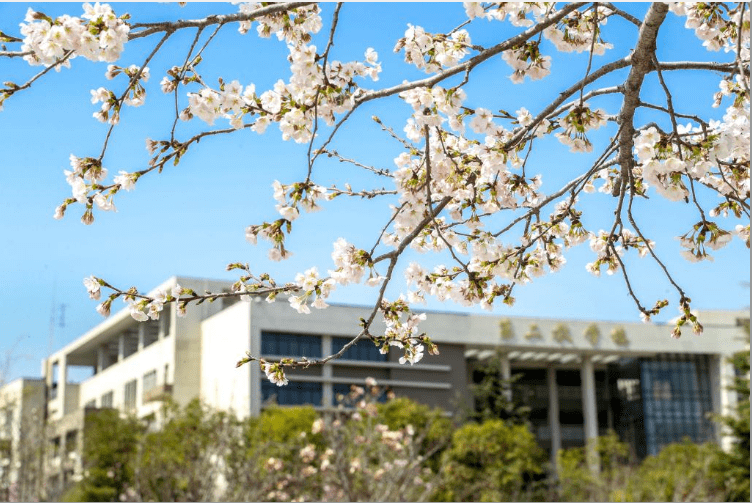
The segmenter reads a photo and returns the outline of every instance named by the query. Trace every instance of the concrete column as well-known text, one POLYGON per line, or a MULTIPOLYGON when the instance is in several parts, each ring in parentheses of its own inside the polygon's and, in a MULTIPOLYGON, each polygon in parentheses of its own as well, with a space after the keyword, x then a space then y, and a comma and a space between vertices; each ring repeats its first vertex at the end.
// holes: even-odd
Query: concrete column
POLYGON ((507 400, 512 401, 512 393, 511 386, 507 385, 511 377, 511 364, 507 353, 499 353, 500 367, 500 377, 503 382, 502 386, 508 386, 504 391, 507 400))
POLYGON ((559 405, 558 388, 556 378, 556 368, 551 364, 547 370, 547 374, 549 401, 549 407, 548 416, 551 435, 551 461, 554 471, 557 471, 557 456, 558 452, 562 447, 561 431, 559 413, 559 405))
POLYGON ((67 359, 64 354, 59 361, 58 398, 60 401, 60 409, 63 415, 69 412, 66 409, 67 373, 67 359))
POLYGON ((606 386, 605 390, 607 406, 607 427, 609 431, 615 430, 614 420, 613 415, 612 407, 611 384, 611 376, 608 366, 606 372, 606 386))
MULTIPOLYGON (((716 364, 711 366, 711 376, 714 372, 718 377, 718 391, 717 396, 719 412, 724 415, 730 415, 735 413, 737 399, 735 391, 731 389, 734 384, 735 376, 735 371, 734 367, 728 360, 729 357, 725 355, 716 355, 710 360, 716 364), (713 372, 714 365, 717 370, 713 372)), ((728 451, 732 448, 733 440, 729 435, 730 432, 727 426, 718 426, 717 430, 720 444, 724 451, 728 451)))
POLYGON ((105 367, 105 349, 104 345, 99 345, 97 348, 97 373, 99 373, 103 371, 105 367))
POLYGON ((596 401, 596 389, 594 375, 594 369, 591 355, 582 355, 581 382, 585 438, 587 450, 588 463, 590 467, 594 472, 598 471, 599 464, 598 455, 595 443, 598 435, 598 425, 596 401))
MULTIPOLYGON (((322 373, 323 381, 322 386, 323 396, 321 405, 325 407, 329 407, 333 405, 334 401, 333 385, 332 381, 333 373, 333 365, 327 364, 322 367, 322 373)), ((331 336, 322 336, 322 355, 325 357, 332 353, 332 340, 331 336)))
MULTIPOLYGON (((721 367, 720 363, 723 356, 717 355, 711 355, 709 358, 709 370, 710 386, 713 412, 718 415, 722 415, 721 394, 722 389, 721 380, 721 367)), ((722 444, 725 428, 716 422, 714 422, 714 429, 716 440, 719 444, 722 444)))
MULTIPOLYGON (((261 372, 259 363, 253 362, 250 368, 250 415, 257 418, 261 412, 262 397, 261 390, 261 379, 265 378, 263 372, 261 372)), ((261 355, 261 335, 260 330, 256 329, 251 321, 250 334, 250 352, 254 355, 261 355)))
POLYGON ((117 361, 119 362, 123 360, 124 359, 125 347, 125 337, 123 333, 121 333, 118 337, 118 352, 117 361))

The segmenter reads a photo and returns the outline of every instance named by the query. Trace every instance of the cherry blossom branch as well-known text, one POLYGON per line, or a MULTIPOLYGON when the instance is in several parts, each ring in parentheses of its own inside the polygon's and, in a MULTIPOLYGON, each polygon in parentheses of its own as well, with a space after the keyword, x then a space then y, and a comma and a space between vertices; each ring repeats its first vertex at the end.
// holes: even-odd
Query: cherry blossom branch
POLYGON ((174 97, 175 116, 171 130, 170 137, 171 141, 174 141, 175 137, 175 130, 179 121, 180 110, 179 109, 179 95, 178 97, 179 86, 188 69, 189 62, 196 59, 191 57, 194 49, 199 40, 204 28, 203 27, 199 27, 186 55, 185 60, 179 72, 175 77, 176 86, 173 91, 174 97))
POLYGON ((692 120, 703 126, 708 127, 709 125, 706 121, 695 115, 684 114, 673 111, 661 106, 646 102, 640 101, 637 107, 648 108, 664 112, 670 115, 672 114, 676 117, 688 119, 692 120))
POLYGON ((152 23, 135 23, 131 25, 131 31, 129 34, 129 39, 136 39, 145 37, 163 31, 175 31, 186 28, 204 28, 216 24, 222 25, 235 22, 251 21, 259 17, 280 13, 316 3, 314 2, 291 2, 289 3, 283 3, 273 4, 261 7, 249 13, 239 13, 223 15, 212 15, 203 19, 193 20, 181 20, 173 22, 167 21, 152 23))
MULTIPOLYGON (((679 62, 659 62, 659 69, 668 71, 683 70, 706 70, 723 72, 727 73, 736 74, 740 72, 735 63, 702 62, 683 61, 679 62)), ((749 68, 743 69, 743 74, 749 76, 749 68)))
POLYGON ((25 84, 19 86, 11 82, 4 82, 5 88, 0 89, 0 94, 4 95, 3 101, 18 92, 30 88, 33 83, 53 69, 65 63, 75 53, 72 51, 67 51, 63 56, 54 63, 48 66, 28 80, 25 84))
POLYGON ((342 163, 348 163, 372 172, 380 176, 392 177, 392 173, 388 169, 384 168, 379 169, 372 166, 366 165, 353 159, 343 157, 343 156, 334 150, 323 150, 322 153, 326 154, 329 159, 333 157, 337 159, 342 163))
MULTIPOLYGON (((336 6, 333 14, 328 41, 324 53, 315 59, 322 59, 322 71, 324 84, 328 86, 329 84, 327 73, 327 66, 329 53, 334 44, 334 37, 338 23, 340 10, 343 4, 340 1, 336 6)), ((318 154, 312 158, 312 152, 313 144, 317 135, 319 119, 318 108, 319 98, 322 86, 318 86, 316 92, 313 102, 314 104, 314 115, 313 128, 310 141, 308 143, 307 153, 308 169, 306 182, 309 182, 312 174, 313 167, 313 163, 318 154)))
MULTIPOLYGON (((742 39, 744 20, 744 13, 747 6, 747 2, 740 2, 741 10, 739 14, 739 21, 737 26, 736 57, 736 62, 740 75, 749 74, 749 60, 745 66, 741 56, 742 46, 742 39)), ((748 97, 750 96, 750 88, 749 79, 742 78, 742 84, 744 87, 748 97)))
POLYGON ((430 87, 456 74, 472 69, 488 59, 522 43, 540 33, 549 26, 554 25, 571 12, 583 6, 586 2, 580 2, 567 5, 548 18, 538 23, 534 26, 523 32, 495 46, 484 51, 465 62, 437 73, 430 77, 375 91, 368 92, 356 100, 356 107, 362 104, 372 100, 389 96, 420 87, 430 87))
POLYGON ((17 57, 23 57, 32 54, 31 51, 0 51, 0 57, 12 58, 17 57))
MULTIPOLYGON (((137 71, 135 75, 131 76, 129 84, 119 98, 117 99, 113 109, 113 115, 120 116, 120 110, 125 99, 128 94, 138 83, 144 70, 148 64, 165 42, 169 39, 173 32, 167 31, 161 40, 157 44, 144 61, 137 71)), ((104 140, 102 150, 97 160, 101 163, 106 152, 111 134, 118 121, 114 121, 110 126, 104 140)))
POLYGON ((620 9, 613 4, 609 2, 603 4, 615 14, 619 16, 633 24, 638 28, 642 27, 642 22, 638 19, 630 14, 620 9))

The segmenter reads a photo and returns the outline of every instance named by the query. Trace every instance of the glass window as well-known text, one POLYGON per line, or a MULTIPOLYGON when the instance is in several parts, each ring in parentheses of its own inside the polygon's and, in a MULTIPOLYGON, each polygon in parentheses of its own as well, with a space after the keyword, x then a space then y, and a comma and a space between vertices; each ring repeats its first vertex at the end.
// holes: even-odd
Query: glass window
POLYGON ((124 396, 123 405, 125 410, 131 410, 135 408, 136 404, 136 400, 137 380, 133 379, 125 384, 124 389, 124 396))
MULTIPOLYGON (((142 324, 143 332, 143 347, 145 348, 158 341, 159 337, 159 328, 160 320, 151 320, 142 324)), ((162 313, 162 315, 170 311, 166 309, 162 313)))
POLYGON ((152 389, 156 386, 157 382, 157 373, 156 369, 151 371, 144 374, 143 377, 142 392, 146 392, 152 389))
POLYGON ((710 377, 705 355, 691 356, 663 355, 656 359, 646 360, 641 363, 641 378, 646 445, 648 454, 657 454, 664 445, 679 442, 688 437, 695 442, 703 442, 712 439, 712 426, 707 416, 712 410, 712 399, 708 384, 710 377))
MULTIPOLYGON (((386 362, 388 355, 380 353, 379 349, 370 339, 362 339, 352 346, 343 354, 342 359, 347 360, 386 362)), ((342 349, 352 338, 332 337, 332 352, 336 353, 342 349)))
POLYGON ((14 419, 14 409, 5 409, 4 429, 6 438, 10 438, 12 435, 14 419))
POLYGON ((113 396, 113 391, 110 391, 102 395, 101 400, 101 407, 104 408, 109 408, 113 407, 113 401, 114 403, 113 396))
POLYGON ((290 334, 270 332, 262 332, 261 337, 262 341, 262 355, 272 355, 296 357, 304 356, 318 358, 322 357, 321 340, 321 336, 290 334))
POLYGON ((295 382, 291 381, 285 386, 278 386, 265 379, 262 382, 262 400, 265 402, 275 396, 277 405, 312 405, 317 406, 322 405, 323 393, 322 383, 314 382, 295 382))
POLYGON ((65 449, 66 453, 76 452, 77 448, 77 437, 78 433, 77 430, 71 430, 66 433, 65 444, 65 449))

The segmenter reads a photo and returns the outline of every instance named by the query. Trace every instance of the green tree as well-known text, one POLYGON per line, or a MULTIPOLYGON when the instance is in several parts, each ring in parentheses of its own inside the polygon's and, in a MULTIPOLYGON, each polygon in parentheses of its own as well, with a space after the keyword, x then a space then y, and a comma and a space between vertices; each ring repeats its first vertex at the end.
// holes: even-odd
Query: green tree
POLYGON ((145 429, 144 424, 133 417, 121 417, 117 410, 104 409, 87 415, 85 419, 84 432, 84 478, 63 497, 67 501, 119 501, 119 496, 125 493, 127 488, 132 487, 134 479, 134 467, 140 439, 145 429))
POLYGON ((445 451, 441 470, 443 489, 436 494, 434 498, 448 501, 504 501, 526 499, 523 495, 528 481, 533 477, 543 473, 546 457, 533 435, 525 425, 514 424, 497 419, 492 419, 481 424, 469 422, 454 432, 451 447, 445 451))
POLYGON ((144 433, 134 463, 135 480, 131 491, 144 500, 169 501, 204 501, 214 499, 216 482, 222 468, 219 461, 229 449, 234 447, 231 442, 234 418, 224 413, 207 410, 196 398, 183 408, 173 403, 166 403, 163 409, 163 419, 157 430, 144 433))
MULTIPOLYGON (((732 389, 736 392, 737 402, 735 413, 727 416, 723 416, 717 419, 728 428, 734 441, 730 451, 719 455, 717 461, 717 470, 724 474, 724 481, 727 493, 726 501, 750 501, 750 355, 749 351, 737 352, 730 361, 734 366, 737 374, 732 389)), ((750 322, 746 320, 743 326, 749 342, 750 322)))
POLYGON ((672 444, 665 447, 655 456, 648 456, 636 470, 625 491, 613 491, 610 496, 610 501, 721 501, 724 497, 724 488, 721 481, 725 475, 714 468, 714 461, 721 453, 719 447, 713 443, 698 445, 687 439, 682 443, 672 444))
POLYGON ((599 437, 595 440, 600 465, 598 472, 594 473, 588 465, 586 448, 582 447, 559 450, 557 461, 558 487, 558 499, 562 501, 607 501, 612 500, 611 493, 625 486, 632 468, 629 459, 629 449, 627 444, 620 441, 618 436, 611 430, 607 435, 599 437))
POLYGON ((511 399, 510 394, 516 382, 522 377, 519 373, 507 380, 502 378, 500 354, 496 353, 493 357, 488 360, 485 364, 474 369, 476 381, 472 388, 474 401, 473 406, 467 413, 468 418, 480 422, 491 419, 501 419, 508 420, 518 423, 522 423, 528 418, 529 408, 511 399))

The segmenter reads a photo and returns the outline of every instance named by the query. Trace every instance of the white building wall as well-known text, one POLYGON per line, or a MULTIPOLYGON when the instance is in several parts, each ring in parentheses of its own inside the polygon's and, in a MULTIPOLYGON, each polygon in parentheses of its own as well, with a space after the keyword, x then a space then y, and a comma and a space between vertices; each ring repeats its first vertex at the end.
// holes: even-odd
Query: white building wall
POLYGON ((201 374, 200 397, 204 403, 214 408, 231 411, 241 418, 248 417, 251 411, 250 402, 251 368, 258 365, 257 363, 247 364, 236 369, 236 364, 250 348, 250 336, 251 332, 250 319, 250 303, 240 302, 203 321, 201 325, 201 374))
POLYGON ((164 384, 164 366, 174 367, 174 337, 166 337, 127 357, 80 383, 80 408, 94 399, 97 407, 102 407, 101 397, 108 392, 113 391, 113 407, 122 409, 124 402, 124 392, 125 384, 133 379, 137 379, 136 407, 135 412, 137 416, 141 417, 157 411, 160 407, 159 402, 143 403, 143 375, 153 370, 157 370, 157 385, 164 384))

